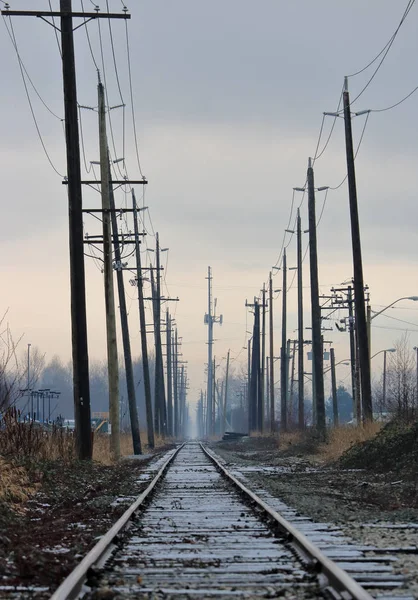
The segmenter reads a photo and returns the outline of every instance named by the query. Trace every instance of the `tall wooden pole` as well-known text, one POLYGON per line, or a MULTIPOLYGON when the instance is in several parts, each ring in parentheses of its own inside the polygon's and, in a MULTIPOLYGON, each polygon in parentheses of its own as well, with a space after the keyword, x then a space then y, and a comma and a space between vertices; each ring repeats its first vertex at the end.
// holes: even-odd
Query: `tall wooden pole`
POLYGON ((136 275, 138 291, 138 299, 141 341, 142 365, 143 370, 145 399, 147 426, 147 431, 148 445, 151 450, 155 447, 154 428, 153 423, 151 387, 149 366, 147 340, 143 284, 142 269, 139 240, 138 221, 138 210, 134 190, 132 190, 132 199, 134 224, 135 244, 136 270, 136 275))
POLYGON ((331 371, 332 391, 333 413, 333 421, 334 427, 338 427, 339 423, 338 402, 337 390, 336 377, 335 352, 333 347, 330 348, 331 371))
POLYGON ((259 431, 263 433, 264 427, 264 416, 265 394, 265 379, 266 335, 266 290, 265 285, 263 282, 262 299, 262 314, 261 337, 261 354, 260 377, 260 392, 258 406, 258 417, 259 431))
POLYGON ((303 261, 302 252, 302 241, 301 220, 299 208, 298 207, 297 214, 297 271, 298 293, 298 425, 301 430, 304 428, 304 334, 303 311, 303 286, 302 265, 303 261))
POLYGON ((230 350, 228 350, 227 357, 226 373, 225 380, 225 385, 224 396, 222 422, 223 423, 222 428, 222 432, 220 433, 224 434, 225 433, 226 425, 226 415, 228 399, 228 392, 229 374, 230 354, 230 350))
POLYGON ((104 90, 103 86, 99 81, 98 89, 99 123, 100 147, 101 181, 103 240, 104 280, 107 345, 109 400, 109 415, 111 426, 110 447, 114 461, 120 458, 119 388, 119 382, 116 325, 113 277, 111 224, 110 211, 110 186, 111 176, 109 166, 109 158, 106 131, 106 120, 104 90))
POLYGON ((286 337, 287 335, 287 326, 286 328, 287 320, 287 268, 286 247, 283 253, 283 258, 282 269, 283 273, 282 296, 282 333, 281 356, 280 355, 281 363, 281 430, 286 432, 287 426, 287 355, 286 351, 287 341, 286 337))
POLYGON ((274 382, 274 342, 273 319, 273 289, 272 274, 270 271, 269 282, 269 326, 270 334, 269 338, 270 346, 270 358, 269 373, 270 409, 270 430, 273 434, 275 430, 275 405, 274 382))
POLYGON ((171 327, 171 321, 170 314, 167 308, 166 315, 166 341, 167 363, 167 431, 169 436, 173 436, 173 410, 172 377, 172 368, 171 345, 172 332, 171 327))
POLYGON ((72 0, 60 0, 62 57, 66 144, 67 156, 69 229, 71 309, 73 379, 77 454, 79 459, 92 459, 92 450, 89 373, 85 284, 83 217, 82 208, 82 194, 77 94, 73 33, 72 0))
POLYGON ((112 228, 114 241, 114 246, 115 264, 118 292, 120 317, 124 355, 126 381, 130 420, 134 455, 142 454, 138 414, 136 399, 131 349, 124 283, 119 240, 113 188, 109 183, 110 192, 109 196, 112 228))
POLYGON ((314 176, 311 159, 309 159, 307 174, 308 182, 308 201, 309 223, 309 240, 310 262, 312 329, 312 356, 313 374, 315 392, 313 400, 315 408, 316 420, 315 424, 321 436, 324 437, 326 428, 323 369, 323 355, 321 329, 321 313, 319 301, 319 290, 318 269, 316 215, 315 199, 314 176))
POLYGON ((373 421, 371 386, 369 343, 366 316, 363 271, 360 231, 358 209, 356 180, 354 158, 351 119, 350 99, 348 89, 348 81, 347 76, 344 81, 343 101, 344 111, 345 134, 347 169, 352 245, 354 280, 354 293, 356 324, 358 339, 361 385, 363 416, 364 421, 373 421))

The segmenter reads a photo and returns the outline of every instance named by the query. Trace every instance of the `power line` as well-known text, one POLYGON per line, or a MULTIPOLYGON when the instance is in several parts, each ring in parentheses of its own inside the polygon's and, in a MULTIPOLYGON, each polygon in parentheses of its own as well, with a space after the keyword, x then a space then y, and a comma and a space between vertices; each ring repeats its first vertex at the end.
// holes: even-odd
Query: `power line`
POLYGON ((137 162, 140 174, 143 176, 139 154, 138 142, 136 126, 136 122, 135 113, 133 93, 132 77, 131 66, 130 53, 129 36, 127 23, 125 21, 126 42, 127 62, 128 66, 129 84, 131 105, 132 115, 132 120, 134 137, 135 147, 137 162))
MULTIPOLYGON (((389 40, 378 54, 364 67, 358 71, 347 76, 348 77, 354 77, 360 74, 366 70, 381 56, 388 46, 392 44, 398 32, 406 17, 407 13, 405 11, 401 21, 394 33, 389 40)), ((406 10, 408 10, 408 5, 412 3, 409 0, 406 10)), ((412 5, 409 9, 412 8, 412 5)))
POLYGON ((40 94, 38 90, 32 80, 26 68, 18 48, 17 42, 14 31, 12 22, 12 18, 10 16, 10 31, 9 29, 4 16, 3 15, 3 20, 8 33, 15 51, 21 68, 26 76, 34 91, 43 105, 51 115, 60 121, 64 121, 64 119, 55 113, 47 104, 40 94))
MULTIPOLYGON (((371 111, 368 111, 367 114, 363 127, 359 142, 354 156, 354 159, 356 159, 361 145, 362 143, 366 128, 369 118, 371 111)), ((346 174, 342 181, 336 186, 334 187, 330 187, 328 188, 334 191, 339 189, 345 182, 347 180, 348 174, 346 174)))
MULTIPOLYGON (((87 23, 84 28, 86 32, 86 35, 91 57, 93 61, 96 71, 99 72, 99 68, 94 55, 91 42, 87 23)), ((81 0, 81 5, 83 12, 85 12, 83 0, 81 0)), ((96 5, 92 2, 93 6, 95 6, 96 5)))
MULTIPOLYGON (((19 67, 26 95, 36 130, 44 152, 50 165, 60 178, 64 179, 64 175, 59 172, 55 166, 46 148, 36 117, 30 96, 25 77, 25 73, 24 69, 17 46, 13 25, 11 17, 10 18, 10 32, 5 20, 4 16, 3 18, 4 24, 10 36, 18 58, 19 67)), ((57 118, 61 120, 58 116, 57 118)))
POLYGON ((398 106, 408 99, 409 98, 418 90, 418 86, 416 86, 413 90, 402 99, 394 104, 388 107, 380 109, 372 109, 371 112, 376 112, 376 113, 388 111, 398 106))
MULTIPOLYGON (((376 68, 371 76, 368 81, 360 92, 350 103, 352 106, 361 96, 364 93, 371 83, 380 69, 395 40, 401 27, 406 19, 416 0, 409 0, 406 8, 400 22, 395 31, 392 37, 386 45, 384 50, 383 55, 376 68)), ((375 58, 369 66, 374 63, 377 58, 375 58)), ((380 51, 379 58, 382 53, 380 51)), ((352 77, 358 73, 351 75, 352 77)))
POLYGON ((383 314, 384 317, 397 321, 414 326, 414 327, 418 327, 418 323, 414 323, 401 319, 398 318, 387 314, 383 314))

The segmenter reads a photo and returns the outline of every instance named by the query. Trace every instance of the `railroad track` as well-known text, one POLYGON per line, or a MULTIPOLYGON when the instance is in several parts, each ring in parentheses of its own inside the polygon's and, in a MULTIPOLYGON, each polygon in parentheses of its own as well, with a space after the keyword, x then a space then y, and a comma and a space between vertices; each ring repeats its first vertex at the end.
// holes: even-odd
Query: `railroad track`
MULTIPOLYGON (((144 492, 74 570, 53 595, 51 600, 60 600, 82 597, 88 600, 138 598, 239 598, 278 597, 303 599, 326 598, 345 600, 371 600, 372 596, 344 570, 321 552, 317 546, 230 473, 209 450, 197 443, 187 443, 173 451, 144 492)), ((351 557, 350 565, 360 572, 380 567, 351 557)))

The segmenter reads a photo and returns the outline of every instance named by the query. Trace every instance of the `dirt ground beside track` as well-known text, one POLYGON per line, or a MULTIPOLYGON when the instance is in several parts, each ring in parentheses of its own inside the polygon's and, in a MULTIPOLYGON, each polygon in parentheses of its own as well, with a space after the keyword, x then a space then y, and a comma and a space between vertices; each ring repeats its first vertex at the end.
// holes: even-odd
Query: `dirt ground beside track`
MULTIPOLYGON (((97 537, 105 533, 148 484, 139 479, 152 457, 142 460, 124 460, 117 465, 107 466, 97 463, 77 462, 67 465, 55 462, 32 465, 28 472, 29 481, 39 490, 26 503, 12 505, 0 502, 0 598, 49 598, 50 594, 95 543, 97 537), (5 590, 9 586, 20 586, 41 589, 34 595, 21 589, 17 592, 5 590)), ((160 449, 159 454, 168 449, 160 449)))
POLYGON ((413 471, 392 469, 381 472, 371 470, 341 468, 338 463, 328 464, 317 454, 302 454, 299 448, 278 450, 276 442, 268 438, 255 438, 234 442, 220 442, 212 444, 213 450, 225 460, 227 466, 235 468, 244 475, 250 488, 261 487, 294 509, 318 522, 338 524, 346 535, 357 542, 381 548, 398 548, 415 547, 415 552, 399 554, 393 570, 405 576, 407 583, 401 594, 418 599, 418 481, 413 471))
POLYGON ((283 451, 272 446, 272 442, 267 438, 255 438, 236 442, 219 442, 213 445, 214 450, 225 459, 228 464, 242 465, 244 467, 259 466, 258 470, 249 469, 245 474, 250 479, 265 483, 267 489, 282 498, 284 502, 316 520, 331 520, 335 522, 343 522, 355 520, 378 516, 382 519, 411 520, 418 521, 418 482, 411 477, 406 478, 397 471, 377 472, 361 469, 344 469, 335 464, 326 464, 322 458, 314 454, 301 454, 297 447, 293 453, 287 449, 283 451))

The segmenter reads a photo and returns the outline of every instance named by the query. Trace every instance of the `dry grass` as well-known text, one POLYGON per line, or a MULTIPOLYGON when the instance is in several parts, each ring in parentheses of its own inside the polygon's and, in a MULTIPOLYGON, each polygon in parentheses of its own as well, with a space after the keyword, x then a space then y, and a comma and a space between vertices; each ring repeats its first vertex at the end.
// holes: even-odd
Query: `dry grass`
POLYGON ((4 457, 10 457, 14 459, 28 459, 32 461, 59 460, 70 462, 75 458, 75 446, 73 434, 64 429, 54 426, 47 430, 35 422, 19 422, 17 411, 11 410, 3 415, 2 426, 0 433, 0 454, 4 457))
POLYGON ((359 426, 341 426, 329 430, 328 441, 319 445, 319 453, 326 462, 330 462, 339 459, 343 453, 356 444, 370 439, 376 436, 383 426, 382 422, 374 422, 359 426))
POLYGON ((256 444, 253 448, 276 449, 280 453, 287 455, 291 455, 304 456, 315 462, 332 462, 339 459, 341 455, 355 444, 371 439, 379 432, 382 427, 382 423, 376 422, 362 426, 356 427, 350 425, 340 426, 337 428, 331 428, 327 430, 327 440, 323 443, 319 438, 318 433, 311 428, 301 432, 296 430, 284 432, 280 432, 277 434, 255 432, 251 434, 252 441, 256 444))
MULTIPOLYGON (((95 434, 93 446, 93 460, 101 463, 107 465, 113 464, 113 461, 110 450, 110 436, 107 434, 95 434)), ((121 433, 120 441, 121 451, 121 457, 133 455, 133 448, 132 437, 130 433, 121 433)), ((159 435, 155 435, 155 448, 158 449, 174 441, 170 438, 163 438, 159 435)), ((140 434, 143 453, 148 453, 147 439, 147 435, 145 431, 141 431, 140 434)))
POLYGON ((27 472, 23 467, 19 467, 0 457, 0 503, 8 503, 15 511, 20 511, 23 504, 27 501, 29 497, 37 491, 39 485, 31 485, 27 472))

